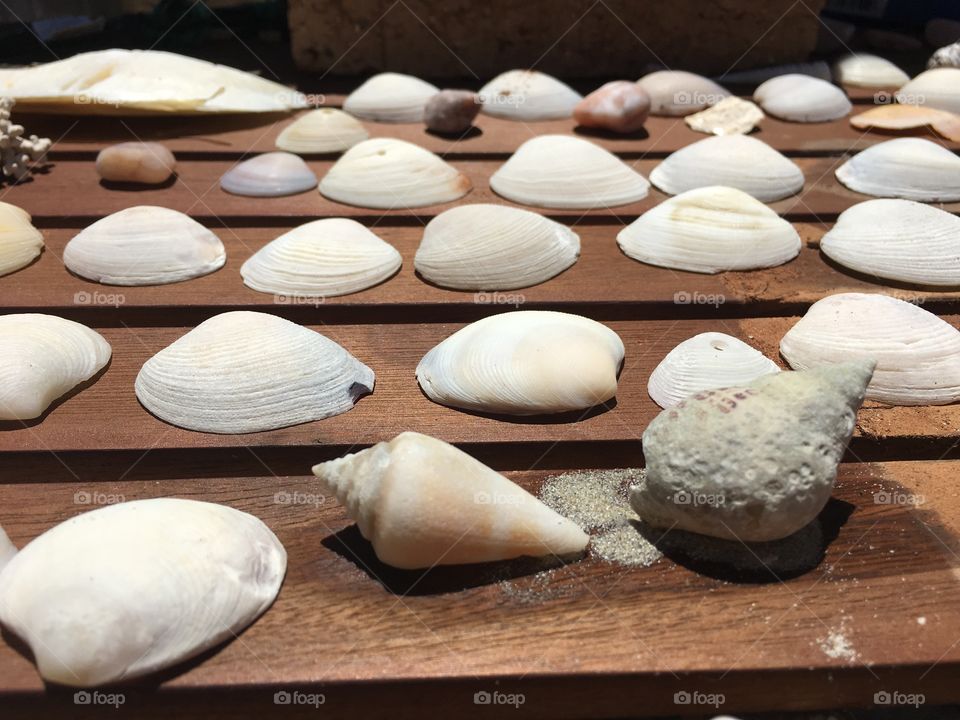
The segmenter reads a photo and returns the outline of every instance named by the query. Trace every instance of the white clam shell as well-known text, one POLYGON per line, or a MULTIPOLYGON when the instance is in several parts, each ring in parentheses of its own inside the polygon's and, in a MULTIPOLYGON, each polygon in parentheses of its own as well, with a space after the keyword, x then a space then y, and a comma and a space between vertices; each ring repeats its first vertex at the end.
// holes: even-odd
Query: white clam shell
POLYGON ((649 193, 649 182, 639 173, 608 151, 586 140, 566 135, 542 135, 524 142, 517 150, 490 178, 490 187, 501 196, 518 203, 549 208, 586 209, 628 204, 644 198, 649 193))
POLYGON ((111 356, 111 347, 101 335, 81 324, 52 315, 25 313, 0 316, 0 393, 0 420, 27 420, 39 417, 52 402, 79 384, 91 378, 107 364, 111 356))
POLYGON ((130 286, 174 283, 208 274, 222 268, 226 259, 225 250, 217 235, 185 214, 167 208, 152 206, 134 206, 106 216, 81 231, 67 243, 63 256, 65 266, 77 275, 104 284, 130 286))
POLYGON ((837 82, 841 84, 859 87, 899 87, 909 81, 909 76, 895 64, 884 58, 869 53, 854 53, 842 57, 833 63, 834 76, 837 82))
POLYGON ((533 212, 501 205, 475 204, 455 207, 438 215, 427 224, 415 257, 415 269, 426 279, 438 285, 463 290, 504 290, 528 287, 545 281, 564 271, 575 263, 580 253, 580 238, 572 229, 533 212))
POLYGON ((583 99, 581 95, 564 83, 549 75, 535 70, 518 70, 504 72, 483 86, 478 94, 483 106, 482 110, 486 114, 510 120, 529 121, 537 121, 568 118, 572 116, 574 107, 583 99))
POLYGON ((419 384, 428 397, 438 403, 469 410, 520 415, 555 413, 591 408, 614 398, 617 388, 617 373, 624 358, 624 346, 618 335, 604 325, 577 315, 545 311, 515 311, 487 317, 464 327, 430 350, 418 364, 416 374, 419 384))
POLYGON ((678 150, 670 155, 654 168, 650 175, 651 182, 666 193, 677 194, 697 188, 718 185, 732 187, 743 191, 764 202, 772 202, 795 194, 803 188, 804 175, 797 165, 762 141, 744 135, 730 135, 705 138, 678 150))
POLYGON ((0 573, 3 569, 17 553, 18 551, 15 545, 9 539, 2 527, 0 527, 0 573))
POLYGON ((836 170, 836 178, 849 189, 868 195, 880 197, 895 197, 924 202, 951 202, 960 200, 960 159, 953 152, 934 142, 919 138, 897 138, 871 146, 856 154, 836 170))
POLYGON ((373 390, 375 373, 330 338, 268 313, 238 311, 223 313, 207 320, 146 361, 134 383, 137 397, 147 410, 172 425, 198 431, 231 434, 262 431, 299 424, 337 415, 350 410, 360 396, 373 390))
POLYGON ((0 202, 0 277, 29 265, 41 253, 44 246, 42 235, 32 224, 30 214, 18 207, 8 203, 0 202))
POLYGON ((159 498, 115 504, 78 515, 53 527, 25 546, 0 573, 0 621, 29 645, 41 676, 48 681, 76 687, 92 687, 138 677, 170 667, 238 635, 270 606, 278 594, 286 569, 286 551, 271 531, 256 517, 225 506, 185 499, 159 498))
POLYGON ((688 397, 705 390, 743 386, 764 375, 780 372, 780 368, 774 362, 752 347, 737 338, 719 332, 708 332, 699 334, 680 343, 670 351, 652 372, 648 382, 648 394, 661 408, 669 408, 688 397))
POLYGON ((756 90, 752 98, 769 114, 789 121, 802 122, 825 122, 845 116, 851 111, 852 105, 843 90, 829 82, 801 74, 788 74, 773 78, 763 83, 756 90))
POLYGON ((857 204, 842 213, 834 225, 821 239, 820 248, 827 256, 850 269, 877 277, 918 285, 960 286, 960 217, 928 205, 901 199, 876 199, 857 204))
POLYGON ((960 114, 960 68, 948 67, 941 67, 924 71, 902 86, 896 94, 898 102, 905 104, 920 105, 948 111, 960 114))
POLYGON ((389 442, 381 442, 368 449, 314 466, 313 471, 345 507, 382 562, 403 569, 426 568, 441 565, 498 561, 525 556, 566 556, 584 551, 589 538, 576 524, 553 511, 525 490, 452 445, 419 433, 404 432, 389 442))
POLYGON ((291 153, 278 151, 259 155, 233 166, 221 177, 220 186, 224 191, 238 195, 256 197, 273 197, 293 195, 305 192, 317 186, 317 177, 300 157, 291 153))
POLYGON ((440 90, 437 87, 416 77, 397 73, 388 72, 374 75, 344 99, 343 109, 352 116, 366 120, 393 123, 408 123, 423 122, 425 103, 440 90))
POLYGON ((329 218, 306 223, 280 236, 263 247, 243 264, 240 271, 246 285, 257 291, 284 296, 302 296, 329 297, 358 292, 378 284, 395 274, 403 262, 399 252, 360 223, 353 220, 341 218, 329 218))
POLYGON ((344 111, 334 108, 319 108, 300 116, 281 131, 275 142, 277 148, 284 151, 300 154, 341 152, 368 138, 367 131, 360 122, 344 111))
POLYGON ((728 187, 714 186, 691 190, 666 200, 645 213, 618 233, 617 241, 624 253, 639 261, 663 267, 706 273, 771 267, 785 263, 797 256, 801 248, 801 240, 794 227, 768 207, 745 192, 728 187))
POLYGON ((319 190, 325 196, 335 201, 362 207, 382 209, 419 207, 450 202, 467 194, 472 189, 469 179, 434 153, 409 142, 390 138, 375 138, 356 144, 338 160, 320 182, 319 190))
POLYGON ((843 293, 826 297, 813 305, 804 316, 782 339, 780 345, 781 354, 793 368, 799 369, 863 358, 875 358, 878 366, 866 393, 868 398, 894 405, 937 405, 955 402, 960 396, 960 332, 937 316, 908 302, 879 294, 843 293))
POLYGON ((675 70, 661 70, 650 73, 639 79, 638 84, 649 94, 651 101, 651 114, 665 116, 682 116, 705 109, 730 96, 729 91, 710 79, 690 72, 675 70))

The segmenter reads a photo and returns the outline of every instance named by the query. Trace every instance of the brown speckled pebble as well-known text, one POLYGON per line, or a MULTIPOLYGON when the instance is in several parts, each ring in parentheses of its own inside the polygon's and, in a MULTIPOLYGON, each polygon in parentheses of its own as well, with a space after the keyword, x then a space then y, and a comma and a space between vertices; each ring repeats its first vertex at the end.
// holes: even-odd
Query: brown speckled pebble
POLYGON ((442 90, 432 97, 425 106, 424 119, 426 125, 429 130, 440 133, 459 133, 464 132, 470 128, 474 119, 480 110, 481 105, 475 93, 463 90, 442 90))
POLYGON ((162 144, 151 142, 127 142, 107 147, 98 154, 96 161, 96 169, 99 176, 105 180, 119 182, 128 182, 144 184, 159 184, 165 182, 175 171, 176 162, 173 153, 162 144))

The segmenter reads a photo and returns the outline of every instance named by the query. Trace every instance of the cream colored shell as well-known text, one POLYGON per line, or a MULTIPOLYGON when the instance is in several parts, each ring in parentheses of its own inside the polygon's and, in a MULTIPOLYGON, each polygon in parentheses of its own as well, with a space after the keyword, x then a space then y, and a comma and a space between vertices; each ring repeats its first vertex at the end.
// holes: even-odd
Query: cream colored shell
POLYGON ((836 178, 847 187, 857 192, 878 197, 895 197, 924 202, 950 202, 960 200, 960 158, 940 144, 919 138, 898 138, 871 146, 856 154, 836 170, 836 178))
POLYGON ((843 90, 829 82, 801 74, 788 74, 773 78, 761 84, 754 93, 753 98, 768 114, 790 121, 799 122, 825 122, 845 116, 851 111, 852 105, 843 90))
POLYGON ((661 70, 650 73, 639 79, 638 84, 647 92, 651 99, 651 114, 666 116, 681 116, 702 110, 716 104, 731 95, 728 91, 712 80, 690 72, 675 70, 661 70))
POLYGON ((950 67, 941 67, 924 71, 902 86, 896 94, 898 102, 911 105, 919 105, 948 111, 960 114, 960 68, 950 67))
POLYGON ((839 84, 867 88, 899 87, 909 81, 909 76, 891 61, 875 55, 866 53, 853 53, 842 57, 833 63, 834 78, 839 84))
POLYGON ((276 140, 276 147, 281 150, 299 154, 342 152, 368 138, 368 132, 361 123, 344 111, 334 108, 320 108, 306 113, 297 118, 280 132, 276 140))
POLYGON ((44 246, 42 234, 32 225, 31 217, 27 212, 16 206, 5 202, 0 202, 0 277, 20 269, 28 265, 41 254, 44 246))
POLYGON ((387 72, 374 75, 344 99, 343 109, 352 116, 366 120, 394 123, 407 123, 422 122, 426 102, 439 91, 437 87, 416 77, 398 73, 387 72))
POLYGON ((549 75, 535 70, 511 70, 501 74, 483 86, 478 93, 485 114, 506 119, 530 122, 571 117, 575 106, 584 98, 564 83, 549 75))

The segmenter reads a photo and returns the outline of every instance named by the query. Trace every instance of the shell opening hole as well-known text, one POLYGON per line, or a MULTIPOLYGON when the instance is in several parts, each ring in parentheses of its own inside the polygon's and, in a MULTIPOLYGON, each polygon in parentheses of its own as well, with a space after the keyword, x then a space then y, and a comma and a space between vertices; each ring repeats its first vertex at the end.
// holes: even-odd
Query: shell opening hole
POLYGON ((709 344, 715 349, 719 351, 724 351, 727 347, 727 343, 722 340, 714 340, 709 344))

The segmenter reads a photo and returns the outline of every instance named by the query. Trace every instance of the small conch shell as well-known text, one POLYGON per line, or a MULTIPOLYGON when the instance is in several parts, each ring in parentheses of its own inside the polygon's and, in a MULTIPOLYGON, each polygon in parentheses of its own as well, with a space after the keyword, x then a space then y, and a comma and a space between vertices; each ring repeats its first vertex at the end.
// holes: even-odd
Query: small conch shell
POLYGON ((553 77, 535 70, 511 70, 501 74, 482 87, 478 93, 484 113, 509 120, 528 121, 537 121, 568 118, 572 116, 573 110, 583 97, 567 85, 553 77))
POLYGON ((669 352, 653 371, 648 382, 648 394, 661 408, 669 408, 690 396, 705 390, 745 385, 765 375, 776 373, 781 370, 774 362, 752 347, 737 338, 721 333, 706 331, 680 343, 669 352))
POLYGON ((893 405, 942 405, 960 400, 960 332, 939 317, 913 304, 881 294, 843 293, 829 296, 813 304, 804 316, 781 340, 780 353, 795 370, 854 359, 875 358, 878 366, 867 391, 867 398, 893 405))
POLYGON ((553 511, 530 493, 452 445, 416 432, 404 432, 388 442, 381 442, 368 449, 314 466, 313 471, 339 500, 382 562, 403 569, 429 568, 434 566, 499 561, 525 556, 569 556, 583 552, 590 538, 576 524, 553 511))
POLYGON ((276 140, 276 148, 285 151, 300 154, 341 152, 368 138, 368 133, 361 123, 344 111, 334 108, 318 108, 299 117, 281 131, 276 140))
POLYGON ((243 264, 240 271, 245 284, 256 291, 284 296, 332 297, 361 291, 378 284, 395 274, 403 262, 399 252, 360 223, 353 220, 341 218, 329 218, 306 223, 280 236, 263 247, 243 264))
POLYGON ((766 113, 785 120, 797 122, 825 122, 845 116, 850 112, 852 105, 843 90, 829 82, 801 74, 788 74, 773 78, 761 84, 754 93, 753 98, 763 109, 766 113))
POLYGON ((299 156, 286 152, 277 151, 259 155, 238 164, 228 170, 221 178, 220 185, 223 190, 232 194, 255 197, 273 197, 293 195, 305 192, 317 186, 317 177, 299 156))
POLYGON ((27 266, 40 255, 44 246, 42 235, 32 224, 30 214, 14 205, 0 201, 0 277, 27 266))
POLYGON ((208 319, 145 362, 136 379, 135 393, 145 408, 165 422, 191 430, 231 434, 262 431, 300 424, 350 411, 359 397, 374 390, 374 372, 338 344, 321 334, 271 314, 245 311, 226 312, 208 319))
POLYGON ((366 120, 390 123, 407 123, 422 122, 427 101, 440 90, 437 87, 414 76, 389 72, 373 75, 343 101, 343 110, 355 117, 366 120))
POLYGON ((714 273, 732 270, 747 270, 781 265, 797 256, 801 248, 801 240, 795 228, 764 204, 742 191, 727 187, 715 186, 694 189, 665 200, 619 232, 617 241, 624 253, 639 261, 659 266, 704 273, 714 273))
POLYGON ((177 498, 158 498, 114 504, 75 516, 44 532, 16 554, 0 572, 0 622, 29 645, 41 676, 50 682, 77 687, 93 687, 132 679, 171 667, 234 637, 266 611, 277 596, 286 570, 286 551, 268 527, 256 517, 223 505, 177 498))
POLYGON ((438 285, 463 290, 506 290, 532 286, 554 277, 575 263, 580 253, 579 236, 570 228, 536 213, 513 207, 489 204, 459 205, 440 214, 428 222, 415 257, 415 269, 426 279, 438 285))
POLYGON ((3 349, 0 359, 0 420, 27 420, 40 417, 52 402, 79 384, 91 378, 105 366, 111 357, 111 347, 101 335, 81 324, 52 315, 26 313, 0 315, 0 345, 3 349))
POLYGON ((713 105, 730 96, 728 91, 712 80, 690 72, 675 70, 661 70, 650 73, 639 79, 638 84, 649 94, 651 101, 651 114, 665 116, 681 116, 702 110, 713 105))
POLYGON ((960 114, 960 68, 950 67, 940 67, 924 71, 902 86, 896 94, 897 101, 903 104, 924 106, 960 114))
POLYGON ((833 63, 833 72, 836 82, 840 84, 858 87, 879 88, 899 87, 909 81, 909 76, 895 64, 884 58, 869 53, 855 53, 844 56, 833 63))
POLYGON ((420 207, 450 202, 467 194, 472 187, 469 179, 455 168, 430 151, 409 142, 390 138, 374 138, 357 144, 348 150, 333 166, 320 182, 319 191, 331 200, 361 207, 383 209, 420 207))
POLYGON ((64 249, 63 260, 66 267, 79 276, 104 284, 130 286, 167 284, 202 276, 218 270, 225 264, 226 256, 222 243, 214 233, 185 214, 167 208, 152 206, 135 206, 106 216, 84 229, 70 240, 64 249))
POLYGON ((878 197, 895 197, 924 202, 951 202, 960 200, 960 159, 951 151, 936 143, 921 138, 898 138, 871 146, 856 154, 836 170, 836 177, 843 185, 857 192, 878 197))
POLYGON ((876 128, 886 130, 902 130, 928 126, 943 137, 956 142, 960 142, 960 116, 950 112, 927 107, 897 104, 890 104, 875 107, 850 118, 850 124, 859 129, 867 129, 876 128))
POLYGON ((517 150, 490 178, 490 187, 501 196, 518 203, 550 208, 589 209, 600 206, 607 207, 628 204, 644 198, 649 190, 649 182, 639 173, 608 151, 586 140, 566 135, 542 135, 526 141, 517 150))
POLYGON ((422 359, 416 369, 417 380, 426 395, 436 402, 454 407, 484 412, 523 415, 543 414, 588 409, 612 399, 617 391, 617 374, 624 357, 624 344, 614 331, 595 321, 573 314, 545 311, 515 311, 487 317, 464 327, 430 350, 422 359))

